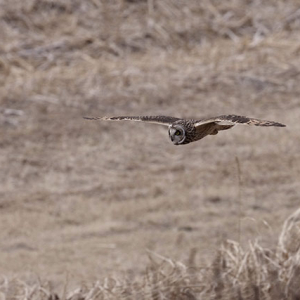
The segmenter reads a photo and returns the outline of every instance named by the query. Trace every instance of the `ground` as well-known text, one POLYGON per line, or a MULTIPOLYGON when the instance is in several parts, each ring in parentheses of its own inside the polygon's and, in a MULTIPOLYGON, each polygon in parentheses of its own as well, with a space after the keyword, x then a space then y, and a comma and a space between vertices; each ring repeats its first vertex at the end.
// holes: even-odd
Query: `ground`
POLYGON ((249 241, 259 240, 262 245, 275 249, 284 220, 299 207, 300 173, 299 131, 300 21, 299 7, 295 1, 188 1, 83 1, 1 1, 0 88, 0 158, 1 162, 0 211, 0 268, 3 276, 31 282, 39 279, 52 282, 54 288, 67 281, 70 286, 109 277, 137 276, 144 274, 151 252, 187 264, 192 256, 197 267, 206 266, 224 241, 233 240, 246 247, 249 241), (271 128, 239 126, 185 146, 174 146, 169 139, 166 128, 155 124, 87 121, 82 116, 155 115, 201 118, 223 114, 237 114, 286 123, 286 128, 271 128))

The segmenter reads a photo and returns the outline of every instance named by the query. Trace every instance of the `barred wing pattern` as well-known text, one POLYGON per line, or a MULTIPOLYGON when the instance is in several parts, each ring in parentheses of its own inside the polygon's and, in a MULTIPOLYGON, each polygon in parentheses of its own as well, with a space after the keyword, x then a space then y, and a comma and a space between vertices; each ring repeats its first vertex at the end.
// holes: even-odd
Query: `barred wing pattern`
POLYGON ((231 124, 253 125, 256 126, 270 126, 285 127, 286 125, 276 122, 264 120, 257 119, 255 118, 251 118, 243 116, 233 115, 223 115, 217 117, 199 120, 196 121, 194 125, 197 127, 206 124, 210 123, 231 124))
POLYGON ((84 117, 84 119, 93 120, 100 120, 119 121, 139 121, 151 123, 154 123, 168 126, 173 123, 181 119, 179 118, 167 116, 119 116, 117 117, 84 117))

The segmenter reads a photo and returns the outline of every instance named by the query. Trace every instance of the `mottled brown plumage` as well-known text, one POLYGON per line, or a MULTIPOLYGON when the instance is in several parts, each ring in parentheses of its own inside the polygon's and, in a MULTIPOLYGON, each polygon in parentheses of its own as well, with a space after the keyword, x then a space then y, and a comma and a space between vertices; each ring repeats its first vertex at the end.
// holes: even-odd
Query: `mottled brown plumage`
POLYGON ((174 117, 162 116, 129 116, 107 117, 84 117, 85 119, 92 120, 101 120, 120 121, 124 120, 135 121, 139 121, 159 124, 168 126, 168 130, 171 141, 176 145, 181 145, 190 143, 201 139, 208 135, 216 135, 220 131, 230 129, 236 124, 260 126, 269 126, 284 127, 286 125, 276 122, 234 115, 223 115, 217 117, 197 120, 195 119, 183 119, 174 117))

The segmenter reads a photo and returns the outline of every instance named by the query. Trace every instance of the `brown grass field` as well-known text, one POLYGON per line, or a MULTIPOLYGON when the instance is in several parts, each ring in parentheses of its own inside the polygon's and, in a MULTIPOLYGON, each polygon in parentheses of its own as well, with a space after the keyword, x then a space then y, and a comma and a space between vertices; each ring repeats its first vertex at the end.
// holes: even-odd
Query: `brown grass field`
POLYGON ((292 299, 300 299, 300 215, 299 209, 300 191, 300 3, 295 0, 231 0, 227 1, 213 0, 57 0, 0 0, 0 157, 1 163, 0 180, 0 299, 86 300, 91 299, 292 299), (238 114, 286 123, 287 128, 238 127, 185 146, 174 146, 169 139, 166 128, 153 124, 86 121, 81 116, 130 115, 164 115, 201 118, 223 114, 238 114))

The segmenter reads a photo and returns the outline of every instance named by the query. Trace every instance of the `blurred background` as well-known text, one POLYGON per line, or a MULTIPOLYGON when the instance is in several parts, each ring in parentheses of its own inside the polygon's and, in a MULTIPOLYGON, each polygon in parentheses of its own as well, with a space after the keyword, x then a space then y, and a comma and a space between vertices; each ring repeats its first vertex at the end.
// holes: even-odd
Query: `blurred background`
POLYGON ((43 278, 57 284, 67 278, 70 283, 94 280, 108 276, 138 275, 144 272, 148 262, 147 250, 186 264, 192 263, 199 267, 205 266, 223 242, 229 239, 244 244, 257 240, 269 247, 276 247, 283 220, 299 207, 300 171, 299 133, 300 55, 300 4, 294 0, 231 0, 227 1, 207 0, 101 0, 22 0, 0 0, 0 7, 0 180, 0 268, 3 275, 28 281, 43 278), (173 146, 164 127, 144 123, 93 122, 85 120, 81 116, 130 115, 165 115, 196 118, 216 116, 222 114, 238 114, 286 123, 287 128, 260 128, 240 126, 182 147, 173 146))

